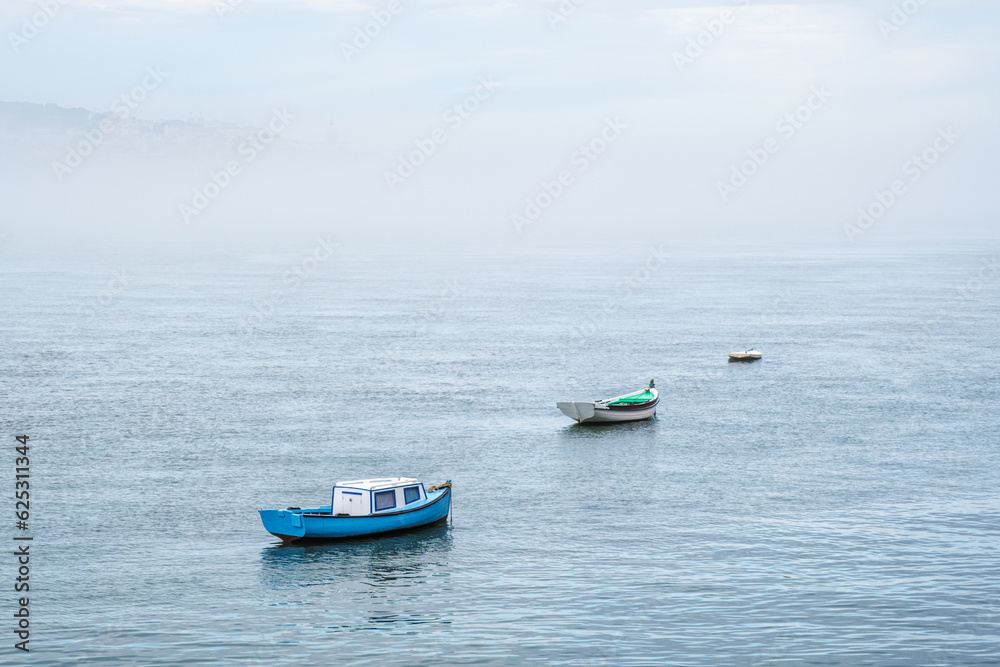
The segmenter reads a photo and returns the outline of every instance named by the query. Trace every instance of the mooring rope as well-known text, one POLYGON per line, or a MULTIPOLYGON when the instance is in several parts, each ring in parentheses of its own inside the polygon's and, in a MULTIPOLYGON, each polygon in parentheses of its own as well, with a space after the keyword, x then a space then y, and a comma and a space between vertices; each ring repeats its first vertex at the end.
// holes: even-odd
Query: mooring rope
POLYGON ((437 491, 446 488, 452 488, 452 482, 446 482, 438 485, 432 486, 426 491, 430 492, 428 493, 437 491))
MULTIPOLYGON (((432 486, 426 490, 428 493, 447 488, 449 489, 452 487, 452 483, 450 481, 441 484, 432 486)), ((449 502, 449 517, 452 522, 453 520, 453 502, 449 502)))

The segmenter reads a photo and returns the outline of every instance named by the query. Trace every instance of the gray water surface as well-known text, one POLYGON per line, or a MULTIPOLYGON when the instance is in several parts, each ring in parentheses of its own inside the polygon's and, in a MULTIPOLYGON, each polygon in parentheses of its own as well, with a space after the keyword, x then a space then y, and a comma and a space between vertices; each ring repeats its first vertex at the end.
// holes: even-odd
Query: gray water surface
POLYGON ((13 468, 14 434, 30 433, 32 477, 32 653, 13 657, 34 664, 253 664, 1000 665, 1000 446, 999 273, 985 269, 1000 248, 962 245, 852 251, 670 248, 662 264, 644 245, 593 252, 378 252, 344 248, 325 261, 309 261, 315 242, 287 247, 221 246, 210 249, 151 245, 39 254, 6 252, 0 263, 0 387, 5 466, 13 468), (389 475, 455 483, 452 521, 390 538, 283 548, 260 527, 257 508, 325 505, 335 481, 389 475), (555 409, 556 400, 601 398, 642 388, 653 376, 662 396, 657 420, 596 428, 574 425, 555 409), (760 363, 728 364, 726 353, 753 345, 765 353, 760 363), (112 271, 124 270, 128 285, 111 290, 112 271))

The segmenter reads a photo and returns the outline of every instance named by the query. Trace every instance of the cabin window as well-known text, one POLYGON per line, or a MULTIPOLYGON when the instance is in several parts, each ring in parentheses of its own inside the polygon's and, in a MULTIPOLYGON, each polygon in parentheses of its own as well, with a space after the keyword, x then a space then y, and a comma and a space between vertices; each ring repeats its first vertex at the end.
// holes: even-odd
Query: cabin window
POLYGON ((409 504, 418 501, 420 498, 420 490, 418 486, 411 487, 404 487, 404 503, 409 504))
POLYGON ((394 508, 396 507, 395 490, 389 490, 375 493, 375 511, 377 511, 394 508))

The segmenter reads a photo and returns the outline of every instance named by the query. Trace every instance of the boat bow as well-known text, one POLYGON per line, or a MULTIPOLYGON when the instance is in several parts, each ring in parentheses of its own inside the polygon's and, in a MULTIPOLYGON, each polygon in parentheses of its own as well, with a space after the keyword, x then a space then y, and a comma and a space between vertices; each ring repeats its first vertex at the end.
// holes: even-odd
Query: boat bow
POLYGON ((567 416, 579 422, 593 418, 595 411, 595 404, 592 402, 557 402, 557 407, 567 416))

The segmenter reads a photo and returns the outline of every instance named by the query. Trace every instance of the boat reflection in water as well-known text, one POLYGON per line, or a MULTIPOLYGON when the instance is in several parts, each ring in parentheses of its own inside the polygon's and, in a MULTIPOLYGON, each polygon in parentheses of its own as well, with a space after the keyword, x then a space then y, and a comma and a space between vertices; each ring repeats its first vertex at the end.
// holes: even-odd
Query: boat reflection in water
POLYGON ((295 545, 275 545, 261 550, 261 584, 270 605, 302 605, 302 630, 327 633, 333 630, 360 630, 379 624, 392 623, 405 625, 432 624, 449 625, 451 620, 447 606, 435 603, 438 597, 444 601, 452 592, 449 585, 451 540, 449 524, 440 523, 389 536, 343 540, 335 543, 295 545))
POLYGON ((570 438, 604 440, 611 438, 619 437, 623 434, 643 434, 655 438, 656 430, 656 422, 659 418, 654 417, 653 419, 620 423, 614 423, 614 428, 600 428, 603 424, 582 424, 578 423, 567 425, 561 429, 562 436, 570 438))

